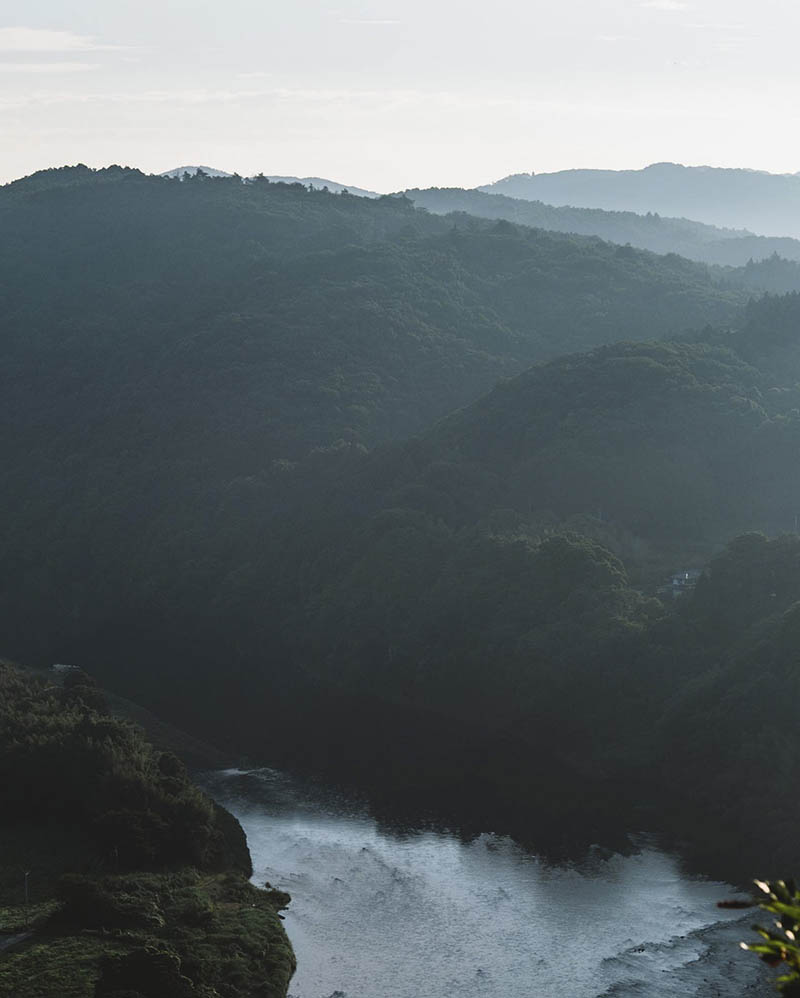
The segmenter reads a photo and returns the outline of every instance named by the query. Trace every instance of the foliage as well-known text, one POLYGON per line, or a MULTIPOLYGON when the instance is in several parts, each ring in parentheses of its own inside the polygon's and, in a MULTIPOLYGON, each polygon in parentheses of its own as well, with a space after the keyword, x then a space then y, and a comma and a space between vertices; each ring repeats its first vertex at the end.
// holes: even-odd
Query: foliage
MULTIPOLYGON (((744 866, 748 841, 759 843, 752 805, 765 802, 758 774, 775 745, 768 726, 774 687, 798 692, 791 650, 797 630, 798 562, 795 542, 731 537, 758 529, 773 535, 793 528, 800 482, 795 299, 765 299, 736 314, 745 297, 686 260, 500 222, 430 216, 401 198, 366 201, 286 185, 200 177, 186 182, 81 168, 41 175, 0 190, 3 424, 0 620, 8 649, 39 664, 78 660, 119 691, 241 751, 318 767, 361 766, 378 785, 455 788, 471 806, 495 807, 499 826, 522 813, 562 830, 566 813, 590 836, 592 808, 618 812, 636 800, 636 821, 692 834, 705 847, 722 837, 744 866), (651 597, 671 571, 709 564, 706 576, 676 610, 651 597), (608 343, 622 336, 650 339, 715 322, 681 341, 608 343)), ((58 690, 0 671, 0 805, 17 823, 14 840, 49 815, 58 815, 78 873, 108 874, 188 863, 208 871, 247 865, 242 841, 171 759, 151 749, 132 728, 104 716, 100 691, 77 672, 58 690)), ((789 811, 774 822, 775 856, 792 861, 789 811)), ((773 784, 789 787, 798 774, 795 742, 775 769, 773 784)), ((116 898, 106 917, 141 919, 145 910, 116 898)))
POLYGON ((459 223, 414 211, 408 199, 343 197, 289 185, 221 178, 180 182, 122 170, 94 171, 48 171, 0 189, 0 300, 5 392, 22 448, 46 449, 48 439, 78 460, 113 460, 103 441, 112 436, 132 460, 141 460, 166 420, 173 428, 174 444, 159 443, 150 459, 195 459, 199 437, 204 441, 203 457, 250 469, 257 449, 260 460, 298 457, 343 438, 370 444, 414 432, 534 361, 628 336, 658 337, 704 323, 729 321, 748 296, 718 287, 703 268, 676 257, 662 258, 590 240, 466 219, 459 223), (107 429, 90 441, 76 436, 78 418, 107 429))
POLYGON ((735 330, 709 330, 703 337, 735 351, 738 355, 764 372, 769 379, 773 394, 791 393, 800 378, 800 364, 798 360, 798 342, 800 338, 800 294, 795 292, 779 296, 767 295, 757 301, 751 301, 745 309, 744 320, 735 330))
MULTIPOLYGON (((656 337, 710 321, 731 321, 746 296, 718 287, 703 268, 677 257, 661 258, 601 242, 470 219, 458 224, 415 210, 407 199, 342 197, 293 185, 198 177, 186 183, 115 168, 99 172, 80 167, 46 172, 0 189, 0 379, 7 416, 0 428, 4 506, 0 552, 6 570, 0 590, 0 619, 9 652, 39 664, 63 658, 85 661, 90 643, 92 668, 123 670, 119 657, 130 633, 131 671, 149 672, 148 656, 197 630, 198 655, 219 654, 222 628, 251 615, 268 565, 297 561, 282 530, 329 472, 353 467, 365 448, 419 431, 536 360, 630 335, 656 337)), ((263 594, 276 605, 289 599, 268 576, 263 594)), ((135 679, 126 688, 141 699, 135 679)))
MULTIPOLYGON (((5 823, 57 820, 89 837, 105 863, 124 868, 156 867, 181 861, 213 869, 229 858, 224 833, 217 827, 214 806, 190 782, 183 766, 173 757, 155 751, 134 727, 96 711, 101 695, 84 674, 69 672, 63 688, 26 678, 10 667, 0 665, 0 803, 5 823)), ((242 854, 238 861, 249 873, 249 860, 242 854)))
POLYGON ((770 392, 768 378, 727 349, 699 343, 624 343, 538 365, 446 419, 402 450, 366 461, 358 488, 372 471, 386 505, 419 504, 452 522, 473 523, 504 507, 521 517, 587 532, 625 558, 629 568, 668 574, 680 560, 704 561, 730 537, 749 528, 778 532, 793 528, 798 482, 790 455, 797 444, 796 389, 770 392))
POLYGON ((767 257, 753 261, 752 256, 743 267, 729 268, 721 272, 721 278, 757 291, 779 294, 794 293, 800 290, 800 262, 796 259, 785 259, 774 252, 767 257))
POLYGON ((800 946, 797 941, 800 934, 800 895, 794 882, 778 880, 769 882, 756 881, 756 885, 769 899, 759 906, 771 914, 777 916, 776 925, 778 931, 753 926, 764 941, 756 944, 741 944, 747 949, 758 954, 763 961, 773 967, 785 963, 788 970, 778 978, 778 989, 786 996, 800 996, 800 946))
POLYGON ((128 993, 147 998, 181 995, 191 998, 237 998, 244 995, 284 998, 295 960, 277 913, 290 899, 280 891, 255 889, 246 879, 252 870, 241 826, 193 787, 180 760, 153 749, 131 725, 98 712, 101 694, 89 676, 77 670, 66 672, 64 686, 34 678, 4 663, 0 668, 0 759, 3 775, 0 802, 0 839, 2 843, 0 931, 24 933, 0 964, 0 993, 23 998, 93 998, 128 993))
POLYGON ((62 883, 64 906, 24 944, 5 955, 0 969, 0 991, 18 998, 44 998, 57 994, 66 998, 106 998, 126 990, 148 998, 182 995, 188 998, 237 998, 256 994, 265 998, 283 998, 296 963, 276 911, 289 902, 285 895, 256 889, 237 873, 203 875, 187 870, 178 873, 91 877, 72 875, 62 883))
POLYGON ((788 534, 770 541, 763 535, 749 534, 736 539, 716 558, 711 561, 693 593, 658 637, 665 668, 670 669, 672 689, 663 701, 653 733, 654 756, 650 763, 668 788, 671 813, 665 816, 676 834, 691 820, 693 842, 703 861, 722 874, 743 876, 746 868, 763 863, 763 852, 768 852, 773 872, 797 862, 797 845, 793 829, 800 816, 794 789, 800 776, 800 743, 795 732, 793 705, 800 693, 796 654, 800 600, 800 537, 788 534))

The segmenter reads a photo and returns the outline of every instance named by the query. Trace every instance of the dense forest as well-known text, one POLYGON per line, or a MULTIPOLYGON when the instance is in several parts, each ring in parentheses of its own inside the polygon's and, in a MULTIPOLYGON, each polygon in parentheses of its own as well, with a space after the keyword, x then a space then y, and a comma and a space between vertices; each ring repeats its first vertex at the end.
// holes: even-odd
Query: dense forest
MULTIPOLYGON (((114 407, 116 420, 140 422, 139 434, 157 431, 168 417, 177 435, 204 433, 203 454, 223 452, 247 467, 256 439, 266 458, 294 458, 341 438, 371 444, 410 435, 536 361, 623 338, 656 338, 709 322, 726 324, 748 297, 744 289, 718 285, 703 266, 590 240, 468 219, 461 222, 414 211, 410 202, 390 197, 375 201, 265 182, 246 184, 235 178, 197 178, 187 183, 115 169, 96 172, 75 168, 25 179, 0 190, 0 256, 4 391, 36 392, 50 400, 60 427, 80 383, 80 419, 114 407), (130 399, 124 384, 134 381, 149 397, 130 399), (226 404, 232 395, 242 403, 235 409, 226 404)), ((29 405, 11 405, 24 418, 29 405)))
POLYGON ((251 756, 366 781, 395 808, 404 784, 433 809, 454 806, 547 848, 608 840, 634 827, 662 830, 726 876, 779 873, 800 858, 787 831, 800 817, 790 792, 800 755, 788 718, 797 677, 790 645, 800 592, 797 453, 800 446, 800 295, 753 300, 741 285, 683 258, 461 214, 444 217, 416 210, 408 198, 363 199, 259 180, 149 178, 133 170, 72 168, 34 176, 0 190, 3 428, 2 624, 6 653, 43 665, 56 661, 81 663, 111 687, 251 756), (674 600, 671 576, 704 569, 695 589, 674 600))
POLYGON ((139 998, 262 995, 266 998, 285 998, 295 959, 277 913, 289 903, 287 894, 254 888, 247 880, 252 871, 244 834, 234 818, 191 785, 182 762, 171 753, 155 750, 131 724, 108 716, 102 692, 81 669, 36 676, 0 662, 0 839, 2 843, 0 932, 10 933, 17 945, 5 955, 0 970, 0 993, 20 998, 111 998, 124 995, 139 998))

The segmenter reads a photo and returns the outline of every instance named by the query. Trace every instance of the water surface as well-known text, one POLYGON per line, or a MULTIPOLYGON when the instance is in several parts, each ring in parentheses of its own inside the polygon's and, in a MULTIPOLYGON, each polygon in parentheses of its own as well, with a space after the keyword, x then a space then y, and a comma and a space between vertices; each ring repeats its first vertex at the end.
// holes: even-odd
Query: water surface
POLYGON ((674 858, 649 845, 629 857, 595 853, 579 864, 553 866, 509 840, 488 832, 469 842, 440 829, 390 830, 376 823, 363 805, 300 783, 272 769, 249 771, 230 770, 210 775, 205 783, 214 796, 239 818, 248 836, 257 885, 267 881, 293 895, 285 924, 299 960, 290 991, 293 998, 326 998, 337 993, 352 998, 594 998, 601 996, 737 996, 764 993, 758 961, 736 947, 753 918, 719 911, 716 902, 735 893, 730 886, 685 875, 674 858))

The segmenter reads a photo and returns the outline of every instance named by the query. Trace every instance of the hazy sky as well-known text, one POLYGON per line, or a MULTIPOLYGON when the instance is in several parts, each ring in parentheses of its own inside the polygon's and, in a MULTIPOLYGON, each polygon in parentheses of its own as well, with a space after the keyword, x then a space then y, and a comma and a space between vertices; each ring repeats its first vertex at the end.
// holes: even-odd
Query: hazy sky
POLYGON ((799 171, 800 5, 784 0, 603 0, 342 0, 275 3, 271 0, 161 1, 145 0, 27 0, 26 4, 0 0, 0 183, 48 166, 82 162, 95 166, 118 163, 156 172, 197 162, 238 173, 317 175, 383 191, 430 184, 472 186, 518 171, 547 171, 579 166, 638 167, 654 161, 754 167, 779 172, 799 171))

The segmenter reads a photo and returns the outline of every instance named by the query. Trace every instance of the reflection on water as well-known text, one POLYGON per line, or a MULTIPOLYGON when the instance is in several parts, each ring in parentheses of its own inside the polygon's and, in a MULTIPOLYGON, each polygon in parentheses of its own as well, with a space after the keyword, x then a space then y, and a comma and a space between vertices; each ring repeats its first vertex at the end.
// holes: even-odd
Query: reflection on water
POLYGON ((453 834, 436 831, 393 833, 378 827, 363 808, 300 785, 272 769, 244 773, 234 770, 210 775, 205 782, 210 792, 237 816, 246 830, 258 884, 267 881, 293 895, 285 924, 298 956, 298 970, 289 992, 296 998, 328 998, 337 991, 349 998, 595 998, 601 995, 742 995, 758 975, 753 958, 736 949, 751 919, 726 929, 723 923, 737 916, 718 911, 714 902, 731 894, 731 887, 682 875, 674 858, 649 847, 630 857, 594 855, 580 865, 552 867, 508 840, 487 833, 466 844, 453 834))

